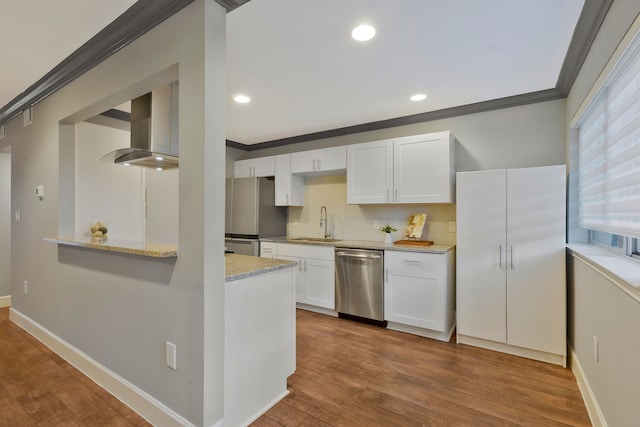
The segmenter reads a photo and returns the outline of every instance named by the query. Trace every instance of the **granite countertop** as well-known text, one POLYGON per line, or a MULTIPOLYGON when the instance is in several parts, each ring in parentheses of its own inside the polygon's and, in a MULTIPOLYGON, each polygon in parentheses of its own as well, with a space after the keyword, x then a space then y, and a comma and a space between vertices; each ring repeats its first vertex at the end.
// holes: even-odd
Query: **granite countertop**
POLYGON ((225 254, 225 282, 230 282, 248 277, 254 276, 295 266, 298 262, 283 260, 257 257, 245 255, 233 254, 225 254))
POLYGON ((61 236, 63 237, 46 238, 42 239, 47 242, 79 247, 101 250, 111 252, 123 253, 158 258, 170 258, 177 257, 178 246, 176 245, 145 242, 122 240, 106 238, 107 239, 81 236, 61 236))
POLYGON ((383 241, 355 240, 346 239, 328 242, 313 240, 305 240, 301 238, 273 237, 271 238, 261 238, 260 240, 266 242, 286 243, 312 245, 329 246, 333 247, 363 249, 386 250, 427 253, 444 254, 454 249, 456 245, 436 244, 426 246, 422 246, 395 244, 392 246, 387 246, 383 241))

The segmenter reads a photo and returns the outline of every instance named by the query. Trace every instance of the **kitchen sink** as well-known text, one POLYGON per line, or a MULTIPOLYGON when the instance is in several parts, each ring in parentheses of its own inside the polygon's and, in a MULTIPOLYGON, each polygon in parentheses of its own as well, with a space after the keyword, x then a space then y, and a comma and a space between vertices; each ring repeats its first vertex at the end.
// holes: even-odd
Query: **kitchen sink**
POLYGON ((296 238, 290 239, 288 240, 295 241, 300 241, 319 242, 324 242, 329 243, 342 241, 340 239, 328 238, 305 237, 304 237, 300 238, 296 238))

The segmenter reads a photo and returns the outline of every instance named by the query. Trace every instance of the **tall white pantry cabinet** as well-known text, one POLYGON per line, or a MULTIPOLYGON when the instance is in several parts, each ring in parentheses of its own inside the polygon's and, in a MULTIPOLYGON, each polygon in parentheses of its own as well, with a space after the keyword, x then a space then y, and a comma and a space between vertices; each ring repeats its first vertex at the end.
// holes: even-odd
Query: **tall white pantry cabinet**
POLYGON ((566 366, 565 188, 566 174, 564 165, 554 166, 457 173, 457 342, 482 347, 566 366))

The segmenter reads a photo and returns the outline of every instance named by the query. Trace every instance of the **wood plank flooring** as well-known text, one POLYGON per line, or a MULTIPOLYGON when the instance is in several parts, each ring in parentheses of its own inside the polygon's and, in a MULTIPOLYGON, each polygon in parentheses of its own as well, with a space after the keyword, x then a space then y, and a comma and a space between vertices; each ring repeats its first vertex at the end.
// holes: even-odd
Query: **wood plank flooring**
MULTIPOLYGON (((591 426, 572 371, 557 366, 454 343, 445 343, 305 311, 297 310, 297 372, 289 380, 290 394, 255 422, 253 426, 388 426, 591 426)), ((148 424, 129 408, 8 320, 8 308, 0 309, 0 426, 142 426, 148 424)))
POLYGON ((149 424, 137 414, 34 338, 8 320, 9 308, 0 308, 0 427, 45 426, 148 426, 149 424))
POLYGON ((572 372, 561 367, 464 345, 445 343, 305 311, 297 310, 297 372, 288 380, 290 394, 255 422, 254 426, 486 426, 591 426, 588 415, 572 372))

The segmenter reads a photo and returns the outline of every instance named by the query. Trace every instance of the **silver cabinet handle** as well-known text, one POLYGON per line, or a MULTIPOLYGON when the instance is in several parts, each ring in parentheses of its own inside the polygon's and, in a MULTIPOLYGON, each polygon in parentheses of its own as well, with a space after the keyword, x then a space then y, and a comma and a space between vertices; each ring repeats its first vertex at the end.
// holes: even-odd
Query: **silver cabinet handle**
POLYGON ((390 191, 391 190, 387 189, 386 196, 386 202, 388 203, 390 201, 389 198, 390 191))
POLYGON ((499 269, 502 270, 502 245, 499 245, 499 269))
POLYGON ((385 271, 385 283, 388 283, 389 279, 389 268, 386 268, 385 271))
POLYGON ((286 204, 289 205, 289 196, 290 195, 286 194, 286 204))
POLYGON ((510 269, 513 270, 514 270, 514 261, 513 250, 513 246, 510 246, 510 269))
POLYGON ((397 204, 398 200, 398 190, 396 187, 395 194, 395 201, 397 204))
POLYGON ((307 272, 307 261, 305 258, 304 263, 304 271, 307 272))
POLYGON ((416 260, 404 260, 405 263, 416 264, 421 264, 421 262, 416 260))
POLYGON ((312 170, 314 170, 315 172, 316 168, 316 159, 313 159, 312 161, 313 163, 312 170))
POLYGON ((303 260, 299 260, 298 265, 299 269, 299 273, 300 272, 304 271, 302 270, 302 266, 303 260))
POLYGON ((321 161, 319 158, 317 161, 317 170, 320 171, 321 169, 321 161))

